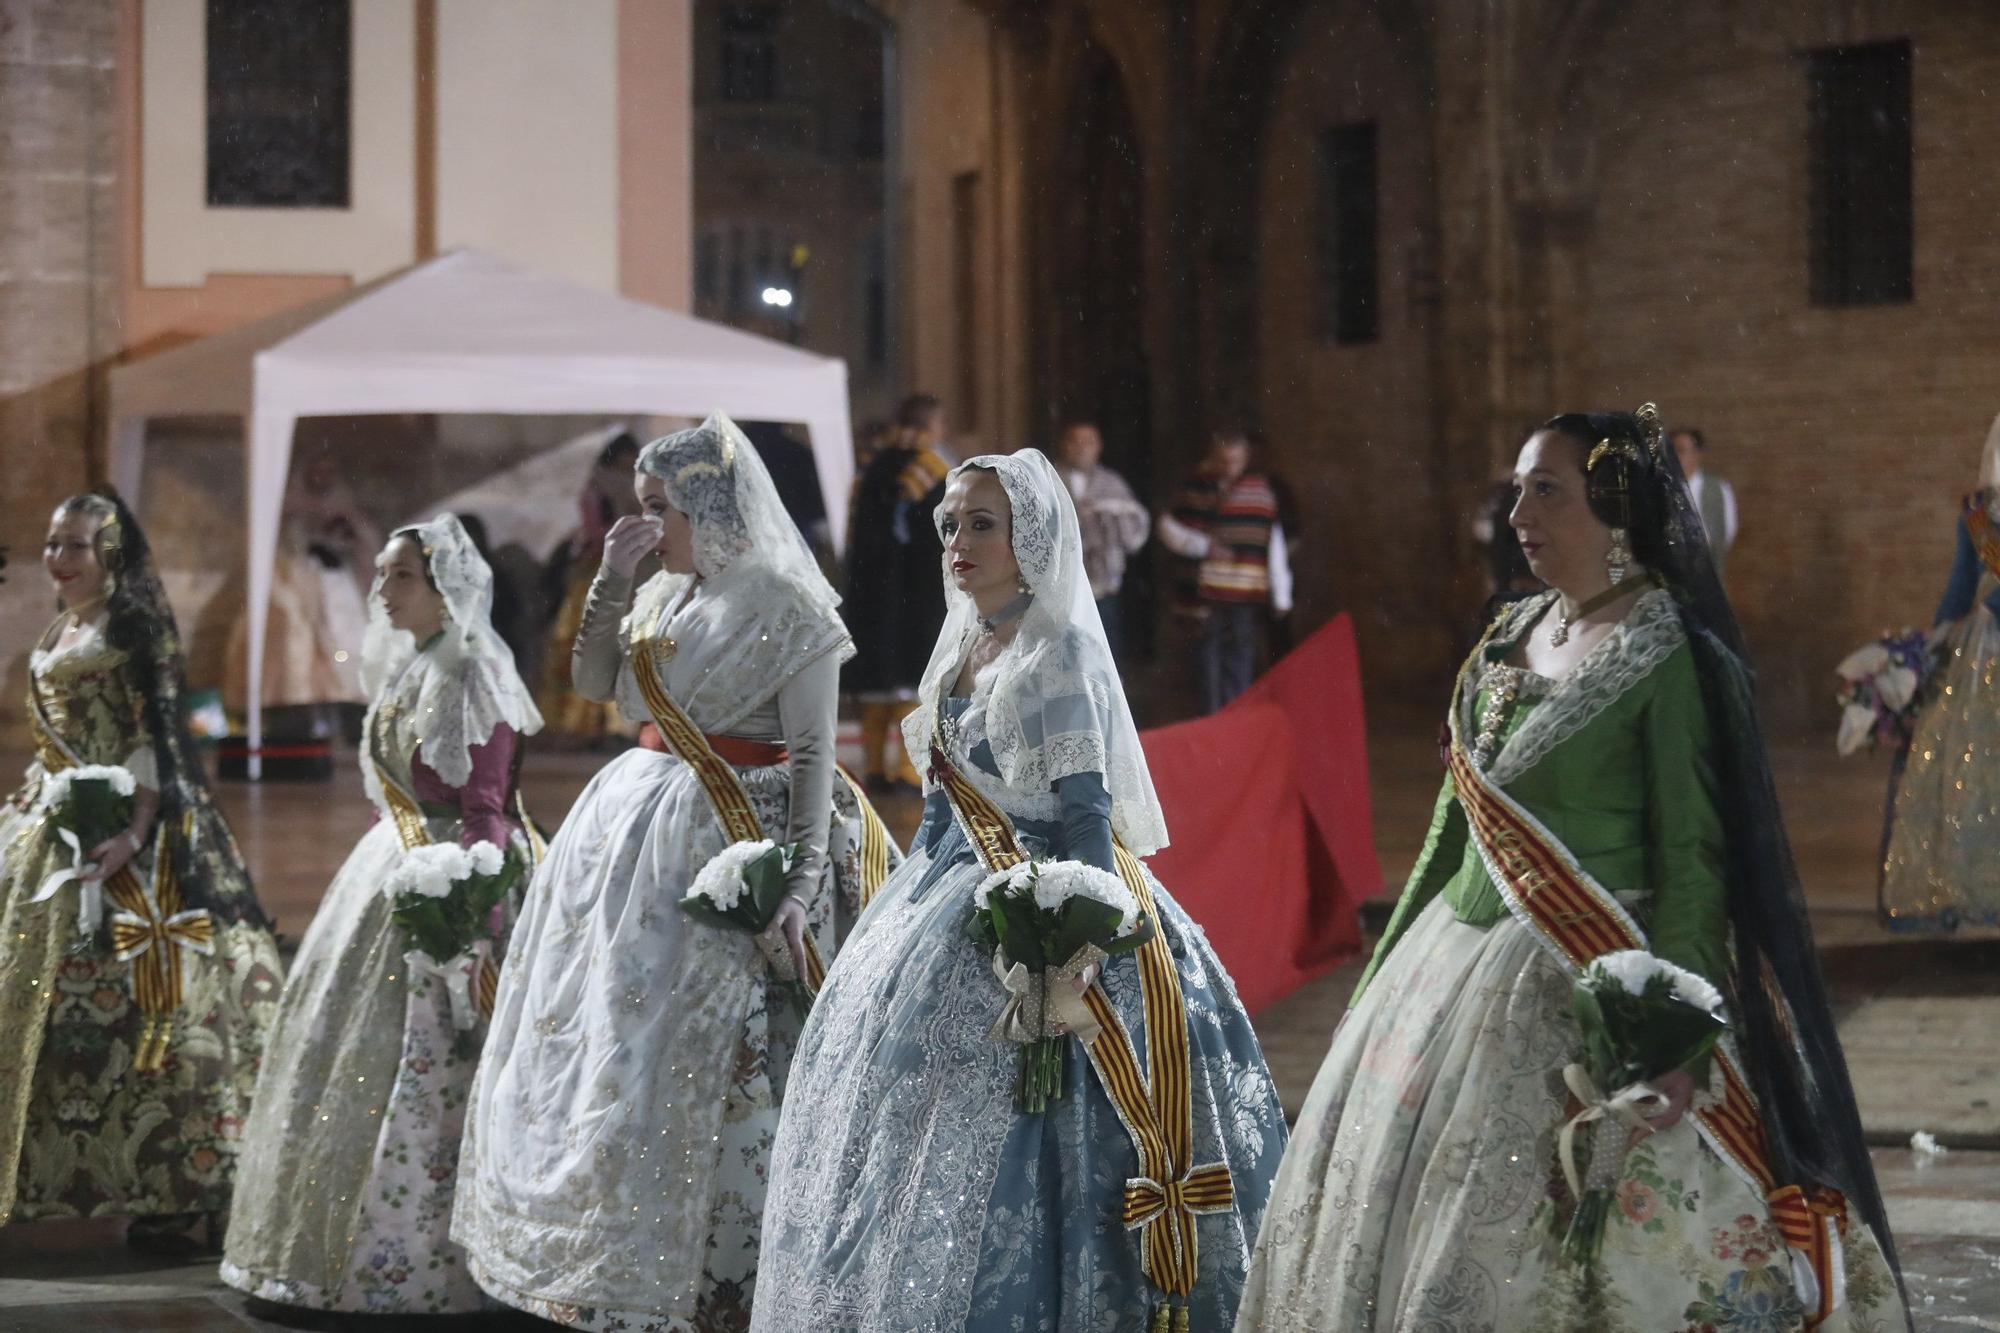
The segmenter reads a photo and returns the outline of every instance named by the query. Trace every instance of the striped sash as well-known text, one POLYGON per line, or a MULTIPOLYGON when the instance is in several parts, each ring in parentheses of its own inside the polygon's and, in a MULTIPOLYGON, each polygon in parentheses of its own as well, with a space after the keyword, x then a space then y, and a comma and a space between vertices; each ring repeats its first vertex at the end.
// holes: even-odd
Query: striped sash
MULTIPOLYGON (((1460 675, 1450 714, 1449 771, 1482 862, 1509 911, 1573 978, 1595 959, 1618 950, 1650 950, 1646 936, 1635 919, 1532 814, 1488 778, 1472 760, 1462 737, 1459 702, 1467 688, 1472 664, 1483 659, 1484 639, 1460 675)), ((1839 1239, 1846 1226, 1846 1204, 1837 1191, 1823 1190, 1809 1197, 1797 1184, 1780 1186, 1771 1166, 1760 1108, 1727 1037, 1713 1051, 1723 1086, 1718 1103, 1688 1112, 1701 1136, 1736 1174, 1766 1199, 1776 1226, 1815 1273, 1816 1292, 1801 1292, 1809 1308, 1808 1328, 1817 1328, 1845 1301, 1839 1239)))
MULTIPOLYGON (((667 693, 659 679, 650 637, 635 635, 627 658, 641 694, 666 746, 691 769, 706 794, 726 837, 732 842, 760 841, 765 834, 736 770, 717 755, 706 736, 667 693)), ((816 996, 825 978, 825 966, 809 930, 802 933, 806 968, 803 980, 809 994, 816 996)))
MULTIPOLYGON (((1140 1231, 1142 1269, 1157 1288, 1183 1298, 1193 1289, 1198 1269, 1196 1214, 1227 1212, 1234 1204, 1232 1176, 1223 1162, 1193 1166, 1191 1073, 1186 1008, 1164 931, 1159 929, 1137 952, 1147 1049, 1144 1071, 1131 1035, 1100 983, 1091 985, 1083 999, 1103 1031, 1085 1050, 1137 1153, 1140 1174, 1125 1183, 1121 1215, 1125 1228, 1140 1231)), ((1004 871, 1029 859, 1008 817, 950 762, 940 735, 933 734, 931 767, 981 865, 990 872, 1004 871)), ((1155 902, 1140 861, 1122 846, 1114 847, 1118 872, 1148 917, 1159 923, 1155 902)))
POLYGON ((860 907, 865 910, 889 874, 891 840, 885 825, 861 786, 844 766, 836 765, 836 771, 849 789, 858 808, 860 825, 858 898, 860 907))

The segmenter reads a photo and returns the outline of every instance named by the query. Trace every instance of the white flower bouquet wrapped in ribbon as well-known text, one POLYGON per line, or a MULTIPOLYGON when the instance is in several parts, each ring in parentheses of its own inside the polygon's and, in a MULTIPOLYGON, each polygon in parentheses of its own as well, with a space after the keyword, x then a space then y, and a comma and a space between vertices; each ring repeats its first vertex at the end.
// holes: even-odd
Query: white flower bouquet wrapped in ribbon
POLYGON ((1643 950, 1622 950, 1592 960, 1574 986, 1571 1010, 1582 1031, 1584 1060, 1566 1067, 1563 1078, 1584 1108, 1562 1127, 1558 1148, 1565 1177, 1577 1204, 1564 1240, 1565 1252, 1574 1263, 1588 1265, 1599 1254, 1623 1155, 1623 1141, 1665 1107, 1668 1100, 1650 1086, 1652 1081, 1708 1057, 1727 1025, 1722 995, 1705 979, 1643 950), (1594 1123, 1588 1173, 1578 1170, 1575 1151, 1576 1132, 1594 1123))
POLYGON ((494 909, 522 881, 525 865, 518 854, 482 840, 468 849, 451 842, 427 844, 408 850, 383 884, 382 893, 392 901, 394 916, 413 948, 404 955, 414 980, 436 975, 447 987, 455 1026, 464 1031, 476 1024, 477 1014, 470 988, 492 939, 494 909))
POLYGON ((86 936, 96 931, 102 916, 101 882, 90 877, 98 868, 84 859, 88 850, 129 829, 135 809, 136 785, 133 773, 119 765, 85 765, 65 769, 44 777, 37 800, 48 840, 70 849, 70 865, 47 876, 31 901, 46 901, 68 882, 77 881, 80 891, 78 931, 86 936))
POLYGON ((1078 861, 1028 861, 988 876, 975 890, 972 934, 993 953, 994 970, 1009 998, 992 1031, 993 1039, 1021 1045, 1015 1104, 1019 1112, 1038 1113, 1063 1094, 1063 1036, 1073 1032, 1088 1044, 1099 1031, 1075 983, 1108 957, 1136 949, 1152 937, 1153 924, 1142 915, 1135 896, 1119 876, 1078 861))

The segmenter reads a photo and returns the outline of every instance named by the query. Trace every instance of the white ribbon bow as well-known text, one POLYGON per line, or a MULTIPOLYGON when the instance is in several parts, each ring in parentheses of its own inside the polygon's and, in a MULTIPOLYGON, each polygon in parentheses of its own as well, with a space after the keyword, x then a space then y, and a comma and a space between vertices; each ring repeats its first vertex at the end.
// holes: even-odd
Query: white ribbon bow
POLYGON ((78 931, 87 936, 95 933, 102 918, 102 880, 94 877, 98 865, 85 861, 79 838, 71 830, 57 826, 53 831, 72 850, 72 862, 69 868, 58 870, 48 876, 30 902, 37 903, 50 899, 67 883, 74 881, 79 885, 78 931))
POLYGON ((422 949, 405 952, 404 959, 413 983, 431 977, 439 979, 445 988, 453 1024, 457 1030, 466 1031, 475 1027, 480 1015, 472 993, 472 979, 481 964, 480 955, 474 951, 465 951, 440 964, 422 949))
POLYGON ((1103 961, 1108 956, 1094 945, 1085 944, 1064 965, 1046 970, 1046 979, 1021 963, 1009 964, 1003 950, 995 949, 992 968, 1010 999, 988 1034, 992 1040, 1024 1044, 1068 1030, 1089 1046, 1103 1029, 1072 983, 1088 968, 1103 961))
POLYGON ((1583 1109, 1563 1126, 1559 1139, 1560 1160, 1572 1197, 1579 1199, 1583 1196, 1582 1178, 1575 1161, 1574 1141, 1577 1130, 1588 1123, 1613 1117, 1637 1129, 1652 1130, 1646 1116, 1666 1110, 1671 1103, 1668 1097, 1643 1082, 1631 1084, 1608 1098, 1595 1084, 1586 1068, 1581 1063, 1571 1063, 1563 1070, 1563 1077, 1570 1090, 1583 1104, 1583 1109))

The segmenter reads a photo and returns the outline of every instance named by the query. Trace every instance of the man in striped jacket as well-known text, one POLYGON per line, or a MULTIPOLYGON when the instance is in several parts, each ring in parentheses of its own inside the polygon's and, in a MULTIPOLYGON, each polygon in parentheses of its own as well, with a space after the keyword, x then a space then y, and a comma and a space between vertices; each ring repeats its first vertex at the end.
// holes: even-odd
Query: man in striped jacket
POLYGON ((1292 583, 1277 495, 1268 477, 1251 468, 1251 445, 1246 432, 1236 428, 1215 432, 1208 457, 1171 512, 1161 515, 1157 528, 1163 546, 1192 563, 1192 608, 1202 621, 1199 666, 1202 712, 1213 713, 1237 697, 1251 683, 1267 614, 1288 615, 1292 605, 1292 583))

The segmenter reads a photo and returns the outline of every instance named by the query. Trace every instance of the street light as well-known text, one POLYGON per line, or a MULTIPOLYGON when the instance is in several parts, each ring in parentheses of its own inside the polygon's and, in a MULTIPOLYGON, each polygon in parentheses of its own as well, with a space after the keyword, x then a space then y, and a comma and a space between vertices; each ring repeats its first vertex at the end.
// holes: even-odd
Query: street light
POLYGON ((794 295, 790 290, 774 286, 768 286, 761 292, 761 298, 764 304, 781 309, 789 308, 794 303, 794 295))

